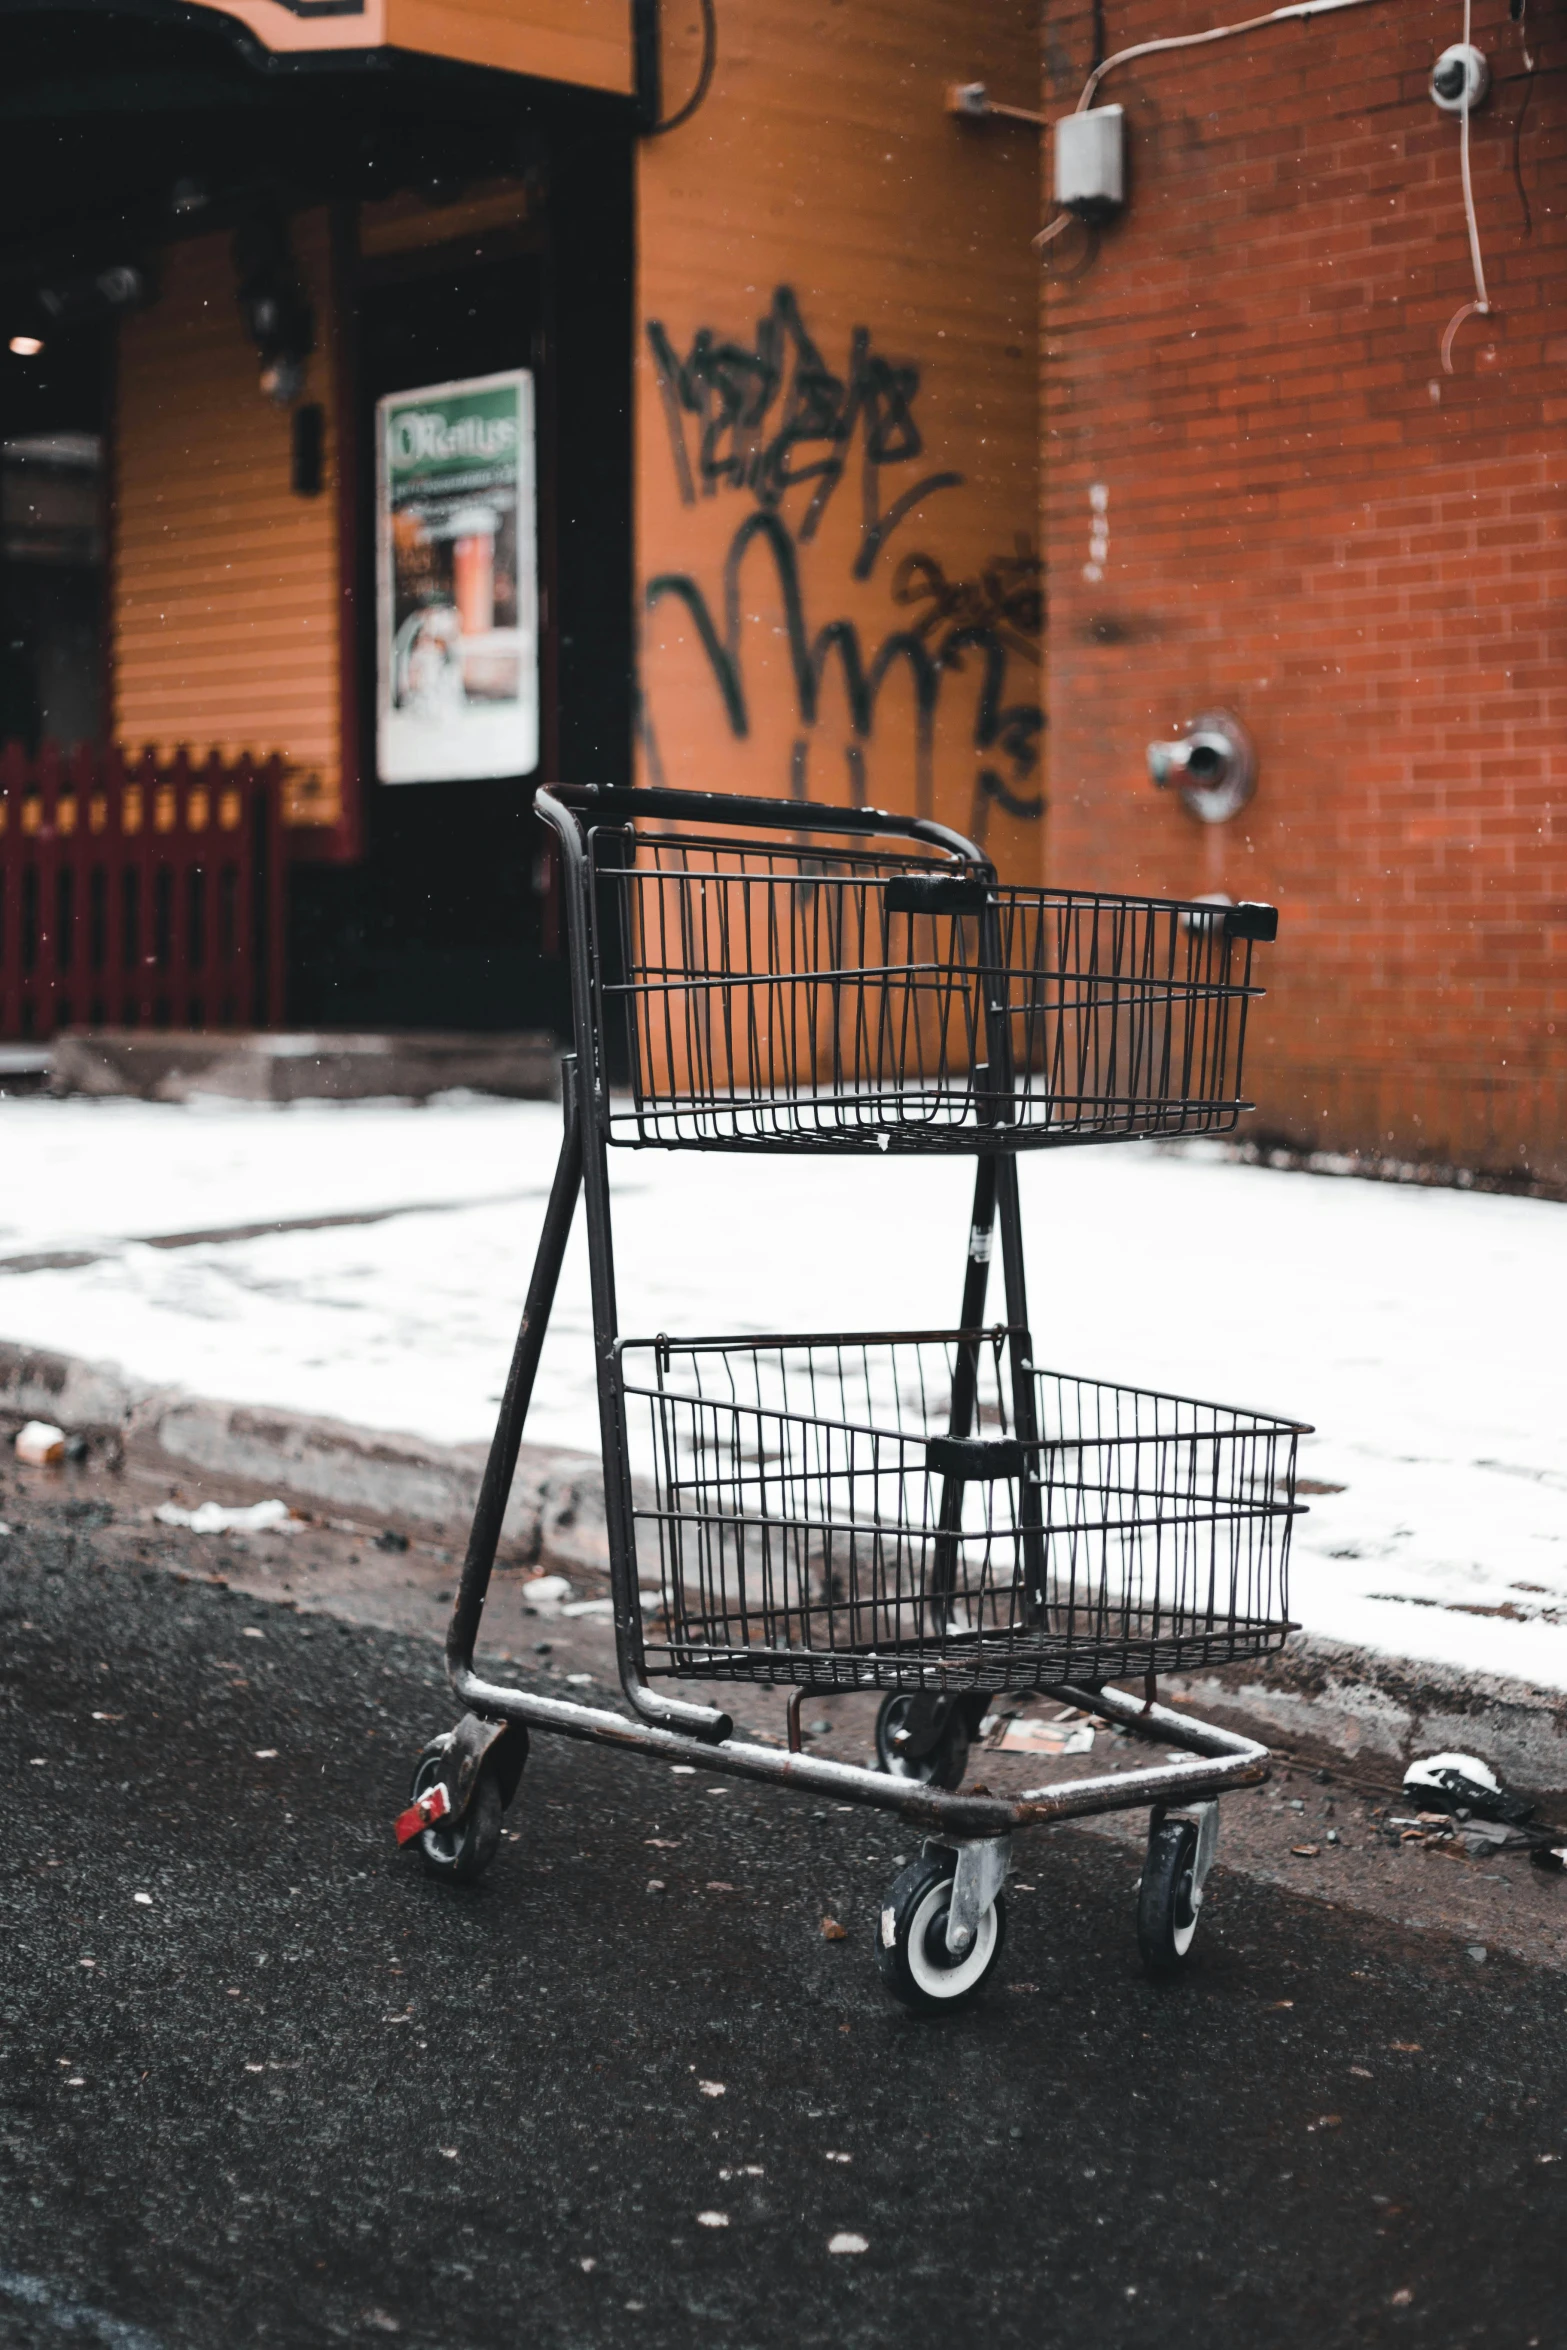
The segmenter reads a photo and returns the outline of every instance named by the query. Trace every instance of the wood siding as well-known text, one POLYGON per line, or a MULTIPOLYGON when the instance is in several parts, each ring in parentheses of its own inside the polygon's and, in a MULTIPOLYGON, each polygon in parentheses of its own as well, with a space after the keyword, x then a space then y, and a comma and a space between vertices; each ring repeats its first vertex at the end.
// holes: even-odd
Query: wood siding
POLYGON ((304 17, 278 0, 197 0, 197 4, 237 19, 274 53, 327 52, 386 46, 626 95, 634 88, 630 0, 531 0, 521 8, 512 0, 365 0, 341 13, 304 17))
MULTIPOLYGON (((1041 141, 1028 125, 957 120, 945 110, 947 84, 983 79, 998 100, 1037 105, 1037 14, 1016 0, 979 12, 962 0, 726 0, 711 94, 688 124, 640 149, 637 506, 645 779, 923 810, 984 838, 1016 879, 1042 870, 1036 390, 1041 141), (728 397, 745 405, 739 423, 721 422, 728 397)), ((700 43, 695 6, 665 8, 665 107, 673 110, 694 82, 700 43)))
POLYGON ((521 8, 512 0, 385 0, 388 44, 401 48, 629 96, 633 86, 630 0, 530 0, 521 8))
POLYGON ((327 216, 317 211, 294 222, 294 254, 316 310, 317 346, 305 395, 327 413, 323 494, 306 499, 291 492, 291 416, 260 395, 257 354, 241 323, 227 236, 215 236, 172 247, 164 257, 161 295, 153 307, 124 323, 120 341, 112 535, 113 703, 115 737, 133 753, 150 743, 166 758, 180 745, 232 758, 281 756, 289 767, 288 822, 336 823, 341 801, 341 657, 336 415, 330 361, 331 296, 327 216))

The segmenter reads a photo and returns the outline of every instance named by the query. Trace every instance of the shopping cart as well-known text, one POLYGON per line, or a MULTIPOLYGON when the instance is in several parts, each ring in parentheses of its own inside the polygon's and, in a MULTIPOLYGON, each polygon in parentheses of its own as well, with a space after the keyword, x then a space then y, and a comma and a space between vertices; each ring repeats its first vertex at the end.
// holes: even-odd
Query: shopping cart
POLYGON ((1043 1369, 1030 1339, 1016 1163, 1021 1150, 1228 1131, 1237 1123, 1254 944, 1276 935, 1274 910, 1006 886, 974 845, 926 819, 705 794, 555 786, 536 799, 558 845, 566 906, 574 1049, 563 1061, 564 1139, 448 1635, 448 1675, 468 1714, 421 1755, 398 1835, 454 1880, 476 1877, 492 1860, 534 1729, 893 1811, 926 1833, 923 1854, 897 1877, 880 1912, 877 1957, 889 1989, 911 2007, 949 2011, 979 1990, 1001 1951, 1011 1838, 1021 1828, 1118 1810, 1150 1809, 1137 1932, 1149 1968, 1173 1971, 1188 1955, 1216 1845, 1219 1795, 1268 1776, 1266 1748, 1158 1703, 1156 1677, 1263 1656, 1284 1643, 1299 1423, 1043 1369), (617 1322, 607 1155, 610 1146, 789 1152, 957 1152, 975 1159, 974 1197, 958 1325, 923 1332, 621 1339, 617 1322), (578 1189, 585 1195, 613 1609, 625 1712, 499 1685, 476 1671, 475 1642, 578 1189), (975 1727, 999 1695, 1042 1690, 1177 1758, 1000 1795, 960 1788, 975 1727), (801 1751, 803 1696, 879 1691, 876 1770, 801 1751), (787 1688, 787 1746, 739 1739, 721 1707, 654 1688, 652 1679, 787 1688), (988 1266, 999 1230, 1005 1318, 987 1323, 988 1266))

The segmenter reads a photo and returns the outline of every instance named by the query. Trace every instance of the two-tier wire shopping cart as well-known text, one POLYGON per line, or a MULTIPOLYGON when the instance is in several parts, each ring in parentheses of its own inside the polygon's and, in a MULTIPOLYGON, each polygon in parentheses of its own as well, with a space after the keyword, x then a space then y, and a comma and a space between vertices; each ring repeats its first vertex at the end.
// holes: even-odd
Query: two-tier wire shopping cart
POLYGON ((1266 1748, 1157 1702, 1156 1678, 1258 1657, 1283 1645, 1299 1422, 1049 1370, 1036 1360, 1027 1302, 1016 1154, 1029 1149, 1228 1132, 1237 1122, 1254 946, 1276 935, 1274 910, 1004 885, 980 849, 936 823, 877 812, 684 792, 555 786, 536 801, 559 846, 575 1045, 563 1063, 564 1139, 448 1634, 448 1675, 468 1713, 422 1754, 398 1832, 441 1874, 472 1879, 493 1859, 533 1732, 543 1730, 896 1812, 926 1834, 880 1907, 876 1954, 889 1989, 911 2007, 948 2012, 978 1992, 1000 1955, 1012 1835, 1024 1828, 1113 1810, 1150 1809, 1137 1927, 1146 1964, 1170 1972, 1187 1956, 1216 1844, 1218 1796, 1267 1777, 1266 1748), (974 1195, 957 1326, 937 1330, 623 1339, 617 1325, 608 1152, 653 1147, 734 1152, 959 1153, 974 1159, 974 1195), (585 1198, 612 1597, 624 1712, 497 1684, 476 1670, 474 1646, 578 1190, 585 1198), (960 1787, 977 1721, 1001 1693, 1047 1692, 1177 1756, 999 1796, 960 1787), (880 1695, 875 1770, 801 1751, 801 1698, 851 1690, 880 1695), (721 1706, 653 1687, 653 1680, 787 1688, 787 1745, 739 1739, 721 1706), (999 1236, 1004 1315, 987 1321, 988 1268, 999 1236))

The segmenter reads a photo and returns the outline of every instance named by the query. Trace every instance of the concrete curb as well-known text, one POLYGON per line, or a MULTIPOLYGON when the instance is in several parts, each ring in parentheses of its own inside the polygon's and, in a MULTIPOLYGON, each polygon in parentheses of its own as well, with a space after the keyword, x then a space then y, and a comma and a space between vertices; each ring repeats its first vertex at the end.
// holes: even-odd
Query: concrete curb
POLYGON ((1416 1756, 1454 1749, 1481 1754, 1509 1785, 1536 1795, 1567 1796, 1567 1694, 1500 1676, 1369 1651, 1318 1635, 1297 1633, 1276 1658, 1164 1685, 1172 1695, 1270 1743, 1359 1764, 1378 1779, 1397 1778, 1416 1756))
MULTIPOLYGON (((476 1499, 486 1454, 483 1445, 445 1445, 306 1415, 210 1400, 132 1382, 117 1368, 0 1341, 0 1425, 46 1417, 106 1451, 160 1454, 173 1468, 235 1479, 355 1514, 413 1520, 461 1544, 476 1499)), ((1321 1637, 1297 1634, 1277 1658, 1163 1684, 1165 1694, 1269 1741, 1396 1775, 1414 1755, 1452 1747, 1480 1752, 1510 1784, 1539 1794, 1567 1792, 1567 1694, 1496 1676, 1387 1656, 1321 1637)), ((524 1445, 502 1536, 509 1562, 602 1571, 609 1566, 602 1475, 595 1456, 524 1445)))
MULTIPOLYGON (((487 1450, 483 1445, 442 1446, 412 1435, 377 1432, 319 1417, 205 1399, 129 1381, 119 1369, 0 1340, 0 1423, 43 1417, 117 1456, 130 1447, 163 1455, 172 1466, 242 1480, 303 1500, 356 1513, 412 1520, 461 1539, 477 1498, 487 1450)), ((502 1530, 509 1564, 526 1564, 545 1557, 564 1568, 605 1569, 609 1562, 601 1470, 594 1456, 524 1445, 502 1530)))

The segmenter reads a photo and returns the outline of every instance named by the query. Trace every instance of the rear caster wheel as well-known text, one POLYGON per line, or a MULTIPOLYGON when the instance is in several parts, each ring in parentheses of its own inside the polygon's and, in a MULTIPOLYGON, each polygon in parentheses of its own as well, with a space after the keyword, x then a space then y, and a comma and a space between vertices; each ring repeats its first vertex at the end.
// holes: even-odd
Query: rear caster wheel
MULTIPOLYGON (((494 1767, 483 1767, 480 1772, 470 1803, 459 1821, 444 1821, 424 1830, 418 1839, 425 1866, 431 1873, 454 1883, 476 1882, 493 1861, 500 1842, 504 1805, 502 1789, 494 1767)), ((444 1739, 428 1745, 419 1758, 411 1784, 410 1799, 414 1803, 442 1776, 450 1741, 444 1739)))
POLYGON ((948 1950, 946 1938, 955 1871, 952 1854, 926 1854, 904 1869, 894 1882, 880 1915, 877 1944, 878 1967, 887 1989, 905 2006, 923 2014, 956 2012, 975 1998, 993 1971, 1005 1942, 1005 1903, 999 1891, 980 1920, 970 1948, 957 1956, 948 1950))
POLYGON ((960 1788, 967 1768, 971 1732, 964 1700, 933 1699, 918 1693, 893 1693, 884 1699, 876 1721, 875 1742, 879 1767, 885 1773, 950 1790, 960 1788))
POLYGON ((1194 1940, 1202 1896, 1196 1884, 1198 1829, 1188 1820, 1166 1819, 1151 1830, 1138 1897, 1137 1928, 1140 1953, 1148 1974, 1165 1980, 1183 1968, 1194 1940))

